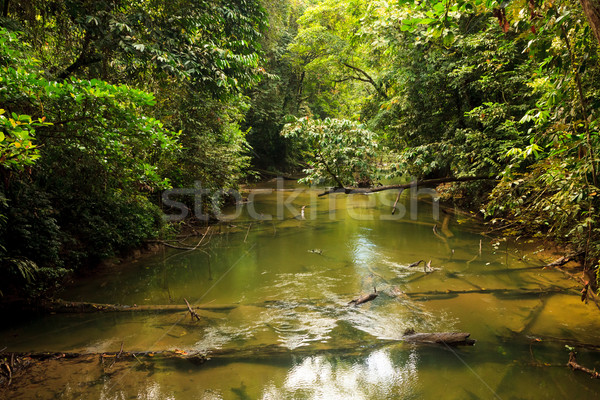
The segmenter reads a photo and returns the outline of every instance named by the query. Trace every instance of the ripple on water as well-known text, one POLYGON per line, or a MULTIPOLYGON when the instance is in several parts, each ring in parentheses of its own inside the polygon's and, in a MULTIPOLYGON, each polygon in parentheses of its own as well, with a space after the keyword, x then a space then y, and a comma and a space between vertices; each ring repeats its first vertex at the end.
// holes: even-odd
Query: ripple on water
POLYGON ((254 329, 249 326, 245 326, 221 324, 217 326, 210 326, 205 329, 203 337, 192 345, 191 349, 193 352, 197 352, 205 354, 213 350, 221 349, 231 342, 235 342, 246 341, 250 339, 254 336, 254 329))
POLYGON ((299 304, 297 308, 287 309, 286 313, 277 307, 273 307, 265 311, 262 323, 268 326, 274 330, 278 336, 278 340, 280 345, 287 348, 292 349, 308 345, 313 342, 326 341, 330 339, 329 333, 337 326, 337 319, 329 317, 318 311, 307 309, 299 304))

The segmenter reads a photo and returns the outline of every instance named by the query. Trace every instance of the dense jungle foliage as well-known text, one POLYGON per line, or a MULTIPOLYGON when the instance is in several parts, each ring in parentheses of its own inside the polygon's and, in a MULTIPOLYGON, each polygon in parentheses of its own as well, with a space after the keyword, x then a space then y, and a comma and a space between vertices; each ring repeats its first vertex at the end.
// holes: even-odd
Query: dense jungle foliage
POLYGON ((594 0, 544 2, 523 0, 506 3, 493 0, 392 1, 382 0, 191 0, 126 2, 118 0, 34 0, 27 2, 2 0, 0 24, 0 291, 39 293, 57 285, 65 274, 128 250, 165 233, 159 193, 166 188, 194 186, 194 181, 212 189, 232 187, 259 171, 306 170, 306 182, 339 186, 369 186, 386 179, 480 176, 492 179, 453 185, 447 195, 480 210, 502 233, 548 237, 580 253, 587 269, 596 269, 600 254, 598 167, 600 100, 600 5, 594 0))

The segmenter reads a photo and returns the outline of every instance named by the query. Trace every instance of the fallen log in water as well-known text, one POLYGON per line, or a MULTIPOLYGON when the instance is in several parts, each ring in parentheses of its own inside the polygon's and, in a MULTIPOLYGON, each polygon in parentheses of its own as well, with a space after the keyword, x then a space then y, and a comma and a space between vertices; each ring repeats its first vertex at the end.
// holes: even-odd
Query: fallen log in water
POLYGON ((454 346, 459 345, 474 345, 476 341, 472 339, 469 339, 471 333, 457 332, 449 332, 427 333, 417 333, 412 330, 407 330, 403 337, 403 341, 411 343, 434 343, 452 345, 454 346))
POLYGON ((321 347, 304 346, 292 349, 276 344, 265 345, 242 348, 230 348, 209 350, 204 352, 180 350, 156 351, 124 351, 122 347, 119 351, 98 353, 58 352, 6 352, 0 353, 0 359, 29 360, 44 361, 48 360, 75 359, 88 360, 97 358, 101 360, 154 359, 178 359, 190 361, 199 364, 212 359, 225 358, 267 358, 279 355, 310 356, 320 353, 333 353, 356 354, 378 348, 403 342, 421 344, 436 344, 470 345, 474 344, 476 340, 469 339, 470 333, 447 332, 419 333, 409 330, 399 340, 383 339, 368 343, 350 341, 340 345, 336 343, 334 347, 327 346, 321 347))
MULTIPOLYGON (((101 303, 68 301, 58 299, 54 300, 47 300, 35 303, 14 305, 13 309, 17 309, 23 312, 41 312, 62 314, 114 312, 136 312, 165 313, 190 312, 190 308, 194 310, 225 313, 238 308, 242 304, 208 304, 188 307, 187 304, 153 305, 137 305, 105 304, 101 303)), ((409 292, 403 294, 414 300, 426 300, 452 298, 464 294, 491 294, 497 297, 508 299, 550 295, 570 292, 579 293, 579 287, 545 287, 536 289, 521 288, 517 289, 500 288, 494 289, 481 288, 457 290, 441 290, 409 292)), ((377 299, 379 293, 374 292, 362 295, 348 303, 358 305, 377 299)), ((267 307, 275 305, 280 301, 266 301, 262 303, 246 304, 258 307, 267 307)), ((391 284, 384 279, 385 283, 391 284)))
POLYGON ((361 304, 369 302, 373 300, 378 297, 378 294, 376 288, 374 288, 374 292, 369 294, 362 295, 355 299, 351 300, 348 304, 348 305, 353 304, 357 306, 361 304))
POLYGON ((292 349, 275 344, 243 348, 236 348, 218 349, 205 352, 190 352, 182 350, 166 351, 124 351, 123 344, 118 352, 91 353, 61 352, 6 352, 0 353, 0 360, 5 360, 0 366, 5 371, 0 370, 0 386, 9 384, 16 375, 23 375, 29 366, 46 361, 58 361, 93 362, 99 364, 104 371, 114 371, 113 367, 120 368, 133 366, 140 367, 152 367, 154 362, 162 360, 179 360, 189 362, 196 365, 200 365, 212 359, 232 360, 251 359, 293 356, 313 356, 320 353, 330 354, 341 354, 347 356, 360 355, 378 348, 403 342, 418 344, 474 345, 475 341, 469 338, 469 333, 448 332, 428 333, 417 333, 411 330, 398 340, 380 340, 370 343, 351 341, 340 344, 335 342, 335 348, 321 345, 317 347, 309 346, 292 349))
MULTIPOLYGON (((189 311, 190 307, 186 304, 160 305, 132 305, 106 304, 86 302, 74 302, 57 299, 57 300, 42 301, 29 307, 34 309, 57 313, 86 313, 109 312, 174 312, 189 311)), ((238 305, 232 304, 224 305, 208 305, 194 306, 193 309, 212 311, 229 311, 238 307, 238 305)))
POLYGON ((415 292, 406 292, 405 294, 410 297, 423 299, 432 298, 442 298, 455 297, 462 294, 491 294, 498 297, 507 298, 519 298, 533 296, 541 296, 562 293, 572 290, 576 290, 579 288, 573 287, 566 288, 560 287, 548 287, 550 288, 528 289, 524 288, 520 289, 508 289, 506 288, 490 289, 483 288, 479 289, 447 290, 443 291, 439 290, 415 292))

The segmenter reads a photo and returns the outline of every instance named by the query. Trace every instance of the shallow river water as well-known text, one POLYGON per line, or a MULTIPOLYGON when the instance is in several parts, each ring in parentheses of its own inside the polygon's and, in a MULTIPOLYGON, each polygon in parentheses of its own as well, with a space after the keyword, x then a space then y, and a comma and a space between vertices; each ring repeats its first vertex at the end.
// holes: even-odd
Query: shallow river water
MULTIPOLYGON (((193 321, 186 312, 137 312, 49 315, 0 329, 0 347, 10 351, 40 351, 96 353, 120 351, 121 343, 126 351, 177 351, 206 354, 211 359, 201 364, 175 359, 142 360, 126 364, 84 360, 60 360, 38 363, 0 393, 8 398, 111 399, 513 399, 599 398, 600 382, 567 368, 568 352, 565 345, 577 347, 579 363, 600 369, 600 355, 589 347, 600 346, 600 311, 591 304, 582 304, 576 283, 558 271, 538 269, 544 243, 511 243, 480 234, 484 229, 464 212, 437 212, 428 195, 416 199, 408 189, 400 198, 398 213, 390 215, 396 194, 315 196, 320 192, 286 182, 286 190, 273 191, 275 183, 254 189, 247 204, 227 211, 222 224, 212 227, 195 251, 168 249, 127 264, 107 267, 60 294, 65 300, 117 304, 158 305, 185 304, 184 298, 199 309, 200 321, 193 321), (465 331, 478 341, 471 348, 402 343, 404 331, 411 328, 418 332, 465 331), (347 302, 376 288, 379 296, 373 301, 354 308, 347 302), (423 265, 408 267, 417 260, 432 261, 427 273, 423 265)), ((190 237, 184 245, 196 247, 201 237, 190 237)))

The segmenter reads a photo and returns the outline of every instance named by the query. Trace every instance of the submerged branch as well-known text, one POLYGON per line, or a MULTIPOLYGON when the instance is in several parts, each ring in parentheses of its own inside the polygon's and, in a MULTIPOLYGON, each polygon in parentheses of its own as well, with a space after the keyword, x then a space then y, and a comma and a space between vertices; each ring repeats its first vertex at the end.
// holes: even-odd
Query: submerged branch
MULTIPOLYGON (((132 305, 106 304, 87 302, 70 302, 72 301, 56 300, 48 300, 33 304, 22 305, 19 309, 25 312, 32 311, 39 311, 64 314, 75 313, 126 312, 146 312, 165 313, 190 312, 190 309, 217 312, 228 312, 242 306, 242 304, 226 304, 204 305, 190 307, 186 304, 146 305, 132 305)), ((458 290, 449 290, 441 291, 437 290, 425 291, 403 292, 406 296, 413 298, 442 297, 455 297, 462 294, 491 294, 508 298, 513 297, 541 296, 562 293, 570 291, 578 291, 578 287, 559 287, 554 286, 531 289, 525 288, 517 289, 499 288, 493 289, 481 288, 458 290)), ((259 303, 253 303, 252 306, 261 307, 271 307, 275 303, 270 301, 259 303)), ((376 297, 377 291, 368 295, 360 296, 372 300, 376 297)), ((384 282, 392 286, 390 282, 384 279, 384 282)))
POLYGON ((569 366, 573 371, 578 370, 585 372, 591 376, 591 378, 596 379, 600 378, 600 373, 596 372, 595 370, 591 370, 577 363, 576 359, 575 354, 574 352, 570 352, 569 356, 569 360, 567 364, 568 368, 569 366))

